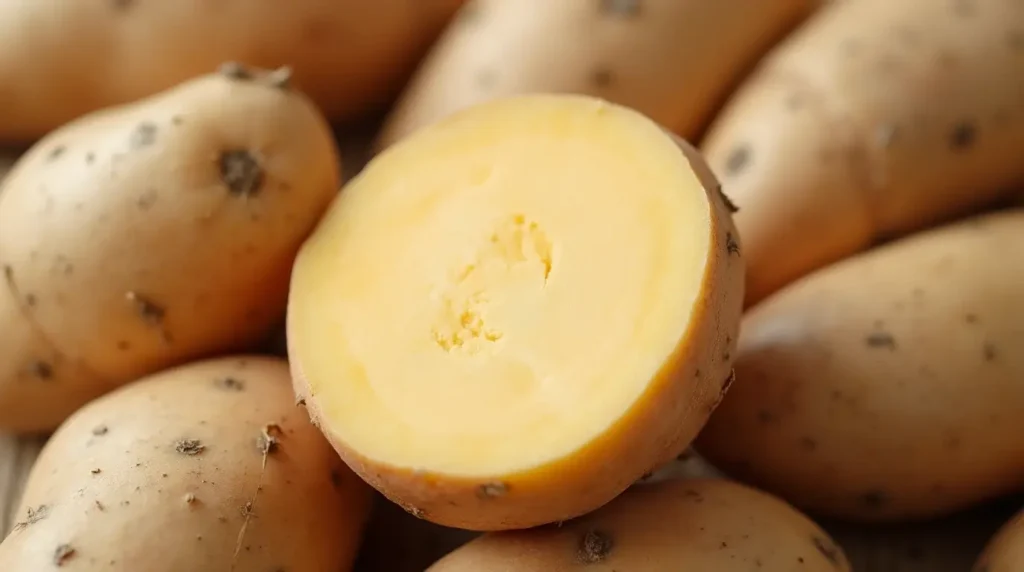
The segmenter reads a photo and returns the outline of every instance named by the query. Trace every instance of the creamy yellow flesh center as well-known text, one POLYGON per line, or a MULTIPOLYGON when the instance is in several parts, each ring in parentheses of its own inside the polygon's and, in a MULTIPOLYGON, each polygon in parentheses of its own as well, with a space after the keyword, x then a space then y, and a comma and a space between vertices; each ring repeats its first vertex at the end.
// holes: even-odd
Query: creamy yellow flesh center
POLYGON ((519 472, 571 454, 613 425, 637 401, 683 337, 701 287, 710 239, 708 201, 674 142, 634 113, 590 100, 537 97, 489 105, 437 126, 381 157, 347 188, 296 265, 291 313, 293 347, 324 414, 326 428, 364 456, 398 466, 469 476, 519 472))

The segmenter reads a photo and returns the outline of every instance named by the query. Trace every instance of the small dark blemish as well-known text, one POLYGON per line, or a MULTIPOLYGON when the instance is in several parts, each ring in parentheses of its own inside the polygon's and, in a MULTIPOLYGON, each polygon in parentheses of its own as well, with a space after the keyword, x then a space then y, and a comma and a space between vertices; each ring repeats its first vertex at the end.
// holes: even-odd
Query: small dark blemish
POLYGON ((76 549, 68 544, 61 544, 55 549, 53 557, 53 563, 58 567, 62 567, 70 560, 76 556, 76 549))
POLYGON ((640 0, 601 0, 600 7, 602 12, 617 17, 638 17, 641 13, 641 4, 640 0))
POLYGON ((227 377, 219 378, 214 381, 214 384, 217 388, 230 391, 240 392, 245 391, 245 381, 228 375, 227 377))
POLYGON ((58 145, 50 151, 47 157, 47 161, 53 161, 57 159, 63 155, 67 151, 67 147, 63 145, 58 145))
POLYGON ((817 450, 818 444, 816 440, 812 438, 808 437, 803 437, 800 441, 800 447, 804 450, 810 452, 817 450))
POLYGON ((101 473, 103 471, 99 468, 94 468, 91 470, 91 474, 96 475, 101 473))
POLYGON ((154 205, 158 197, 158 195, 155 189, 149 189, 136 199, 136 205, 139 209, 144 211, 147 210, 154 205))
POLYGON ((879 490, 875 490, 862 494, 858 502, 867 509, 876 510, 881 509, 889 503, 888 495, 883 491, 879 490))
POLYGON ((31 363, 29 368, 32 375, 38 379, 49 380, 53 378, 54 373, 53 366, 48 362, 41 360, 36 360, 31 363))
POLYGON ((966 121, 957 124, 950 133, 949 142, 950 148, 955 151, 959 151, 969 149, 975 142, 977 135, 975 126, 971 123, 966 121))
POLYGON ((264 455, 269 455, 276 451, 280 444, 280 438, 283 433, 279 425, 273 424, 269 424, 262 428, 261 433, 257 439, 257 446, 259 451, 264 455))
POLYGON ((181 454, 189 456, 196 456, 202 453, 207 448, 201 442, 200 440, 194 439, 183 439, 175 442, 175 451, 181 454))
POLYGON ((95 159, 95 154, 92 152, 88 152, 85 156, 85 160, 86 164, 90 164, 94 163, 95 159))
POLYGON ((171 124, 175 126, 180 126, 183 122, 183 118, 179 115, 175 115, 171 117, 171 124))
POLYGON ((14 525, 13 530, 19 531, 48 517, 50 510, 50 506, 43 504, 34 509, 31 507, 28 508, 25 520, 19 522, 14 525))
POLYGON ((133 131, 129 140, 129 146, 133 149, 139 149, 153 144, 156 140, 158 128, 154 123, 148 122, 141 122, 133 131))
POLYGON ((116 345, 118 350, 122 351, 126 351, 130 349, 131 347, 131 343, 126 340, 119 340, 116 345))
POLYGON ((607 559, 614 546, 613 539, 607 534, 600 530, 592 529, 587 531, 581 539, 577 548, 577 560, 584 564, 594 564, 602 562, 607 559))
POLYGON ((986 362, 992 362, 996 360, 998 356, 998 351, 995 345, 991 342, 987 342, 983 344, 983 357, 986 362))
POLYGON ((25 303, 28 307, 32 307, 36 306, 38 300, 35 295, 30 293, 25 296, 25 303))
POLYGON ((218 73, 232 80, 247 80, 252 79, 252 74, 245 66, 238 62, 234 61, 229 61, 220 65, 218 69, 218 73))
POLYGON ((765 424, 770 424, 777 421, 777 416, 770 411, 766 410, 760 410, 757 415, 758 423, 765 424))
POLYGON ((721 385, 720 394, 719 400, 723 399, 735 381, 736 378, 735 369, 732 369, 729 374, 721 385))
POLYGON ((732 150, 726 159, 725 172, 726 176, 735 176, 740 174, 747 166, 751 159, 752 152, 750 146, 746 144, 742 144, 732 150))
POLYGON ((594 71, 591 77, 592 82, 596 88, 605 88, 611 85, 614 81, 614 77, 612 73, 609 69, 602 67, 594 71))
POLYGON ((134 6, 135 0, 112 0, 112 5, 115 11, 126 11, 134 6))
POLYGON ((676 457, 676 460, 683 462, 690 460, 693 456, 694 453, 692 449, 687 448, 676 457))
POLYGON ((967 313, 964 318, 966 323, 970 324, 974 324, 978 323, 979 318, 978 318, 977 314, 971 313, 967 313))
POLYGON ((839 569, 841 561, 839 548, 825 538, 818 536, 813 536, 811 540, 815 548, 832 564, 839 569))
POLYGON ((740 248, 738 243, 735 238, 731 232, 727 232, 726 237, 726 244, 727 252, 730 254, 740 255, 740 248))
POLYGON ((886 332, 875 332, 868 334, 865 338, 865 343, 868 347, 875 348, 887 348, 891 350, 895 350, 897 346, 895 338, 890 334, 886 332))
POLYGON ((508 491, 508 484, 501 482, 483 483, 478 489, 478 497, 485 499, 497 498, 505 495, 508 491))
POLYGON ((219 158, 218 163, 221 179, 227 186, 231 194, 236 196, 251 197, 258 194, 264 182, 264 173, 255 156, 247 150, 241 149, 224 151, 219 158))
POLYGON ((152 300, 133 291, 129 291, 125 296, 127 300, 133 304, 140 318, 146 323, 153 326, 157 326, 162 325, 166 312, 164 308, 152 300))
POLYGON ((109 430, 108 426, 104 425, 100 425, 92 428, 92 434, 95 436, 102 436, 108 434, 109 430))
POLYGON ((336 468, 331 470, 330 477, 331 482, 335 489, 339 489, 343 486, 343 481, 342 474, 340 470, 336 468))

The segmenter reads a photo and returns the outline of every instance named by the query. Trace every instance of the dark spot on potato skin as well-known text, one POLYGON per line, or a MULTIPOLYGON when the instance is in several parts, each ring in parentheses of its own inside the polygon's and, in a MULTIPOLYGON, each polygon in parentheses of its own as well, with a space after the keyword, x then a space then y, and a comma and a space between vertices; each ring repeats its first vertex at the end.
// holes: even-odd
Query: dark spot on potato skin
POLYGON ((735 214, 739 212, 739 208, 724 191, 722 185, 718 184, 716 188, 716 192, 721 199, 725 205, 730 214, 735 214))
POLYGON ((260 192, 264 182, 264 172, 256 157, 249 150, 240 149, 226 150, 219 156, 218 165, 221 179, 228 188, 231 195, 243 197, 255 197, 260 192))
POLYGON ((136 126, 131 135, 129 141, 130 148, 134 149, 138 149, 150 146, 156 141, 158 130, 157 126, 151 122, 143 122, 136 126))
POLYGON ((777 416, 773 412, 766 410, 760 410, 757 415, 757 419, 760 424, 765 425, 773 423, 778 420, 777 416))
POLYGON ((726 237, 726 246, 727 252, 731 255, 740 255, 740 249, 739 245, 734 236, 731 232, 727 232, 726 237))
POLYGON ((245 381, 235 377, 227 376, 228 377, 219 378, 214 381, 214 385, 219 389, 230 391, 239 392, 245 391, 245 381))
POLYGON ((42 360, 35 360, 30 364, 29 368, 32 376, 38 379, 45 380, 51 380, 54 376, 54 370, 51 364, 42 360))
POLYGON ((175 451, 182 455, 191 456, 195 456, 199 455, 205 451, 206 447, 202 442, 196 439, 183 439, 175 442, 174 447, 175 451))
POLYGON ((995 362, 998 356, 998 351, 995 345, 991 342, 987 342, 983 344, 983 349, 982 351, 984 360, 987 362, 995 362))
POLYGON ((891 350, 895 350, 897 346, 895 338, 887 332, 878 331, 868 334, 865 338, 865 344, 871 348, 886 348, 891 350))
POLYGON ((57 159, 63 155, 67 151, 67 147, 63 145, 58 145, 49 152, 47 156, 47 161, 53 161, 57 159))
POLYGON ((233 61, 229 61, 221 64, 218 69, 218 73, 226 78, 233 80, 248 80, 252 79, 252 75, 248 68, 239 62, 233 61))
POLYGON ((964 319, 966 323, 970 324, 974 324, 978 323, 979 318, 978 318, 977 314, 971 313, 969 313, 965 315, 964 319))
POLYGON ((13 528, 14 531, 20 531, 48 517, 50 512, 50 505, 41 504, 36 508, 28 507, 25 519, 16 523, 13 528))
POLYGON ((600 8, 602 13, 615 17, 638 17, 641 13, 641 0, 600 0, 600 8))
POLYGON ((823 555, 830 563, 838 569, 842 567, 840 565, 841 563, 840 552, 837 546, 828 540, 820 536, 812 536, 811 541, 817 551, 823 555))
POLYGON ((109 432, 109 428, 105 425, 100 425, 93 428, 92 433, 95 436, 101 436, 105 435, 109 432))
POLYGON ((586 532, 580 540, 577 547, 577 559, 580 563, 587 564, 594 564, 602 562, 607 559, 614 547, 614 542, 611 536, 605 532, 597 529, 591 529, 586 532))
POLYGON ((883 508, 888 505, 890 500, 887 494, 881 490, 872 490, 860 495, 858 504, 869 510, 878 510, 883 508))
POLYGON ((69 561, 75 557, 77 553, 76 549, 69 544, 61 544, 55 549, 53 557, 53 563, 58 567, 62 567, 69 561))
POLYGON ((126 340, 119 340, 117 343, 117 349, 121 351, 127 351, 131 349, 131 343, 126 340))
POLYGON ((112 6, 116 12, 122 12, 126 11, 134 6, 136 0, 112 0, 112 6))
POLYGON ((800 445, 801 449, 810 452, 817 450, 818 444, 816 440, 810 437, 803 437, 800 441, 800 445))
POLYGON ((265 456, 274 453, 280 445, 280 439, 283 434, 281 427, 275 424, 268 424, 262 430, 257 439, 257 447, 260 453, 265 456))
POLYGON ((741 144, 733 149, 729 154, 726 160, 725 169, 726 176, 736 176, 743 172, 750 162, 752 157, 752 151, 749 145, 745 144, 741 144))
POLYGON ((151 299, 136 292, 131 291, 126 294, 126 299, 134 305, 137 315, 147 324, 157 326, 162 325, 164 319, 166 315, 166 309, 151 299))
POLYGON ((86 164, 90 164, 94 163, 95 159, 95 154, 92 152, 88 152, 85 156, 85 160, 86 164))
POLYGON ((611 71, 607 68, 601 67, 594 71, 591 76, 591 80, 594 86, 598 88, 606 88, 612 84, 614 80, 614 77, 611 71))
POLYGON ((971 123, 964 121, 954 126, 949 135, 949 144, 951 149, 955 151, 963 151, 972 147, 977 137, 976 127, 971 123))

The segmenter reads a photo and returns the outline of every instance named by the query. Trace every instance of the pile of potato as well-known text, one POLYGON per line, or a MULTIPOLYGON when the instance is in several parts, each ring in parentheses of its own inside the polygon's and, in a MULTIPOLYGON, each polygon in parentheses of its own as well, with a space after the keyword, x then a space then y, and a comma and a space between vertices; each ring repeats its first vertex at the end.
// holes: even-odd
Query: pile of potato
MULTIPOLYGON (((0 544, 0 570, 478 572, 851 571, 856 563, 824 524, 843 521, 868 528, 938 519, 1024 492, 1024 22, 1024 2, 1010 0, 421 0, 194 3, 141 0, 22 0, 0 7, 0 330, 0 432, 50 436, 26 483, 10 534, 0 544), (404 533, 374 550, 365 533, 375 516, 399 507, 411 521, 447 527, 465 544, 443 555, 376 561, 370 552, 411 553, 417 540, 404 533)), ((1023 511, 977 557, 975 572, 1024 570, 1023 511)))

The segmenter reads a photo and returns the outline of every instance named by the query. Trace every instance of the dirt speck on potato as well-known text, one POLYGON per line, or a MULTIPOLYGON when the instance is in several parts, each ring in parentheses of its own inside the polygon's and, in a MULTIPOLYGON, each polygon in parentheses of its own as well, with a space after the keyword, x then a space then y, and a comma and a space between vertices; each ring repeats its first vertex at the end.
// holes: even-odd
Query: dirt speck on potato
POLYGON ((734 236, 731 232, 727 232, 726 237, 726 244, 727 252, 731 255, 740 255, 740 249, 739 245, 734 236))
POLYGON ((58 567, 62 567, 75 557, 77 553, 75 548, 68 544, 60 544, 55 550, 53 556, 53 563, 58 567))
POLYGON ((218 73, 229 79, 238 80, 247 80, 252 79, 252 75, 249 69, 241 63, 234 61, 230 61, 221 64, 218 70, 218 73))
POLYGON ((485 483, 478 488, 478 496, 484 499, 490 499, 504 496, 508 491, 508 484, 501 482, 494 482, 490 483, 485 483))
POLYGON ((982 353, 983 357, 986 362, 991 362, 996 361, 998 355, 998 351, 995 345, 991 342, 987 342, 983 344, 982 353))
POLYGON ((47 161, 53 161, 59 158, 64 155, 67 150, 67 147, 63 145, 58 145, 51 150, 47 156, 47 161))
POLYGON ((125 299, 133 305, 138 316, 147 324, 153 326, 161 326, 166 314, 166 310, 160 305, 153 300, 145 296, 134 291, 130 291, 125 294, 125 299))
POLYGON ((142 122, 135 127, 131 134, 129 141, 129 145, 131 149, 138 149, 150 146, 156 141, 158 130, 157 125, 151 122, 142 122))
POLYGON ((195 456, 199 455, 205 451, 206 447, 200 440, 194 439, 183 439, 175 442, 174 447, 177 453, 188 456, 195 456))
POLYGON ((972 123, 964 121, 954 126, 950 133, 949 140, 950 148, 955 151, 963 151, 972 147, 976 139, 977 135, 975 126, 972 123))
POLYGON ((229 376, 217 379, 214 382, 215 387, 223 390, 237 392, 241 392, 245 391, 245 381, 232 376, 229 376))
POLYGON ((228 188, 231 195, 245 197, 253 197, 260 192, 264 179, 264 173, 257 159, 250 151, 242 149, 233 149, 222 152, 218 161, 221 179, 228 188))
POLYGON ((752 150, 748 144, 741 144, 733 149, 729 154, 726 160, 725 169, 725 175, 730 176, 736 176, 742 173, 750 163, 752 156, 752 150))
POLYGON ((591 81, 594 86, 598 88, 605 88, 611 85, 614 81, 614 77, 611 71, 605 67, 600 67, 591 74, 591 81))
POLYGON ((616 17, 638 17, 641 13, 641 0, 601 0, 600 5, 601 12, 616 17))
POLYGON ((591 529, 586 532, 579 542, 577 549, 577 560, 584 564, 594 564, 602 562, 607 559, 614 546, 613 538, 605 532, 595 529, 591 529))
POLYGON ((91 474, 96 475, 100 474, 103 471, 99 468, 94 468, 90 470, 91 474))
POLYGON ((889 497, 883 490, 873 490, 865 493, 859 499, 861 505, 872 510, 878 510, 884 508, 889 502, 889 497))
POLYGON ((195 495, 192 493, 188 493, 184 495, 183 500, 185 504, 190 506, 196 503, 197 500, 195 495))
POLYGON ((50 507, 44 504, 34 508, 28 507, 25 519, 16 523, 13 528, 14 531, 22 530, 48 517, 50 511, 50 507))
POLYGON ((266 456, 275 452, 280 444, 279 439, 283 433, 279 425, 273 424, 268 424, 262 428, 261 434, 257 437, 257 444, 259 452, 266 456))
POLYGON ((812 543, 817 551, 823 555, 828 561, 838 568, 840 567, 841 561, 839 549, 830 541, 820 536, 813 536, 811 539, 812 543))
POLYGON ((876 331, 868 334, 865 338, 865 344, 871 348, 883 348, 893 350, 895 350, 897 346, 895 338, 890 333, 882 331, 876 331))
POLYGON ((29 370, 32 376, 38 379, 45 380, 49 380, 53 378, 54 374, 53 366, 48 362, 41 360, 33 360, 29 366, 29 370))

